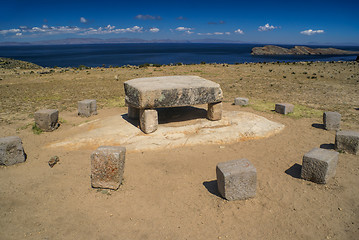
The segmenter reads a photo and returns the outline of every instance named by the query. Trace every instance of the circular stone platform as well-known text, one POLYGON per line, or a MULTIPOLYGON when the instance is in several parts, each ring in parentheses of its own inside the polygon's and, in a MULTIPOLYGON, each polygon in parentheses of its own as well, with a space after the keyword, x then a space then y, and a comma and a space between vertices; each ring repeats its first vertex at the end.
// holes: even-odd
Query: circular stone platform
POLYGON ((127 114, 112 116, 75 126, 83 132, 51 144, 47 146, 55 148, 62 147, 68 150, 89 149, 95 149, 102 145, 120 145, 126 147, 127 151, 134 151, 153 150, 201 144, 223 144, 236 142, 251 139, 255 139, 268 137, 284 129, 284 125, 269 120, 265 118, 252 113, 235 111, 224 111, 222 119, 218 121, 210 121, 204 118, 195 118, 189 121, 179 121, 179 124, 161 124, 156 132, 149 134, 145 134, 136 126, 137 122, 132 122, 127 118, 127 114))

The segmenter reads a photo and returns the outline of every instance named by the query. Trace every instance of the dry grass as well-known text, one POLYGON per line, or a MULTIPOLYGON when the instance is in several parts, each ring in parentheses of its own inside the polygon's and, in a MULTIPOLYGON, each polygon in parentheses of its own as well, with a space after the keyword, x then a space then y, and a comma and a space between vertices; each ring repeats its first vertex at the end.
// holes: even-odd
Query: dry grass
POLYGON ((60 69, 62 68, 37 70, 0 69, 0 122, 7 123, 21 119, 31 118, 34 111, 43 108, 56 108, 60 110, 76 110, 78 101, 88 98, 97 100, 99 108, 109 107, 124 106, 124 97, 123 82, 133 78, 172 75, 197 75, 216 82, 220 84, 224 93, 224 101, 232 102, 234 98, 240 96, 250 98, 251 106, 256 110, 269 112, 274 109, 274 102, 289 102, 296 105, 296 110, 292 117, 320 117, 323 111, 337 111, 341 113, 343 121, 348 127, 358 128, 359 106, 358 92, 359 88, 359 64, 355 62, 341 62, 329 63, 320 62, 316 63, 257 63, 233 65, 221 64, 209 64, 174 66, 149 67, 145 68, 131 67, 122 68, 68 69, 60 69))

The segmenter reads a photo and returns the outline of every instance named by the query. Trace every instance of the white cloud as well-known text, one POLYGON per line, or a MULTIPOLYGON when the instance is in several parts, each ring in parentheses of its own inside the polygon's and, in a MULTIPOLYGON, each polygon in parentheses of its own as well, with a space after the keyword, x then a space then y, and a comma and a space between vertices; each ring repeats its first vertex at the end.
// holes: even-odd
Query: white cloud
MULTIPOLYGON (((10 35, 23 36, 30 35, 34 36, 41 35, 68 34, 72 34, 87 35, 94 34, 129 33, 140 33, 144 32, 144 27, 135 26, 127 28, 117 28, 112 25, 108 25, 104 27, 94 28, 88 27, 90 28, 82 28, 75 26, 50 26, 44 25, 41 27, 32 27, 22 26, 18 29, 14 29, 0 30, 0 34, 5 35, 10 35)), ((147 31, 153 32, 157 32, 160 30, 157 28, 151 28, 147 31)))
POLYGON ((179 31, 192 31, 193 29, 194 28, 182 27, 178 27, 174 30, 179 31))
POLYGON ((210 36, 214 34, 212 33, 197 33, 197 35, 201 35, 210 36))
POLYGON ((149 31, 153 33, 156 33, 160 31, 160 29, 159 28, 153 27, 152 29, 151 27, 149 31))
POLYGON ((82 33, 79 34, 81 35, 85 35, 98 34, 102 34, 119 33, 139 33, 143 32, 143 27, 135 26, 131 28, 117 29, 113 26, 109 25, 105 27, 99 27, 98 29, 90 28, 86 31, 82 33))
POLYGON ((258 27, 258 31, 269 31, 279 28, 279 27, 271 25, 269 25, 269 23, 265 24, 264 26, 260 26, 258 27))
POLYGON ((239 29, 238 29, 234 31, 235 33, 240 34, 244 34, 243 30, 239 29))
POLYGON ((145 20, 161 20, 163 19, 159 16, 145 15, 138 14, 140 15, 135 16, 136 19, 145 20))
POLYGON ((80 20, 81 23, 87 23, 89 21, 83 17, 81 17, 80 20))
POLYGON ((318 34, 324 33, 324 30, 317 30, 307 29, 309 30, 301 31, 300 33, 305 35, 309 35, 318 34))
POLYGON ((221 32, 215 32, 212 34, 217 35, 223 35, 225 33, 221 32))
POLYGON ((3 35, 10 33, 18 33, 22 31, 19 29, 10 29, 8 30, 0 30, 0 34, 5 34, 3 35))

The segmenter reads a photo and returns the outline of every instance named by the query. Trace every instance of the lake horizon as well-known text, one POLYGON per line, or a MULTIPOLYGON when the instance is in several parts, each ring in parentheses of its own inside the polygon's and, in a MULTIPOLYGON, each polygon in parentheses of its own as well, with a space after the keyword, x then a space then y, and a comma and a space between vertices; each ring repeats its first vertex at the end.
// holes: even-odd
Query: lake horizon
MULTIPOLYGON (((250 54, 253 47, 263 46, 268 44, 227 43, 114 43, 103 43, 99 44, 51 45, 0 46, 0 57, 4 57, 31 62, 44 67, 77 67, 81 65, 92 67, 110 66, 117 67, 129 65, 156 64, 165 65, 182 63, 183 64, 217 63, 234 64, 254 62, 277 62, 320 61, 354 61, 358 55, 279 55, 253 56, 250 54)), ((326 48, 330 47, 354 51, 359 51, 359 46, 339 46, 317 45, 305 45, 314 48, 326 48)), ((296 45, 289 45, 277 44, 277 46, 291 48, 296 45)))

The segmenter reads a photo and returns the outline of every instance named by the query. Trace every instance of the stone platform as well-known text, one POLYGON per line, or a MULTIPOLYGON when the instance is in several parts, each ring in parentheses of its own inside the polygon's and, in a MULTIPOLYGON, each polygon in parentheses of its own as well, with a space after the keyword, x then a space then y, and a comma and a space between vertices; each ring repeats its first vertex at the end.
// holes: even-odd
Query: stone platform
POLYGON ((124 83, 125 95, 126 95, 125 99, 128 107, 128 117, 135 119, 140 119, 141 130, 146 133, 150 133, 157 130, 158 120, 157 112, 152 111, 158 108, 163 108, 189 106, 204 104, 208 104, 208 111, 207 118, 210 120, 220 120, 222 116, 222 101, 223 95, 219 84, 197 76, 165 76, 163 77, 158 77, 140 78, 129 80, 124 83))
POLYGON ((133 152, 151 150, 169 149, 178 147, 213 144, 226 144, 253 139, 259 139, 268 137, 284 129, 284 125, 269 120, 265 118, 249 112, 233 111, 223 111, 223 116, 221 120, 217 121, 207 121, 206 116, 205 104, 203 108, 187 107, 159 109, 159 114, 161 126, 158 130, 151 134, 145 134, 137 127, 140 121, 128 119, 127 114, 119 114, 84 123, 68 130, 63 135, 68 136, 46 146, 52 148, 63 148, 69 151, 76 150, 94 150, 102 145, 125 146, 128 152, 133 152))

